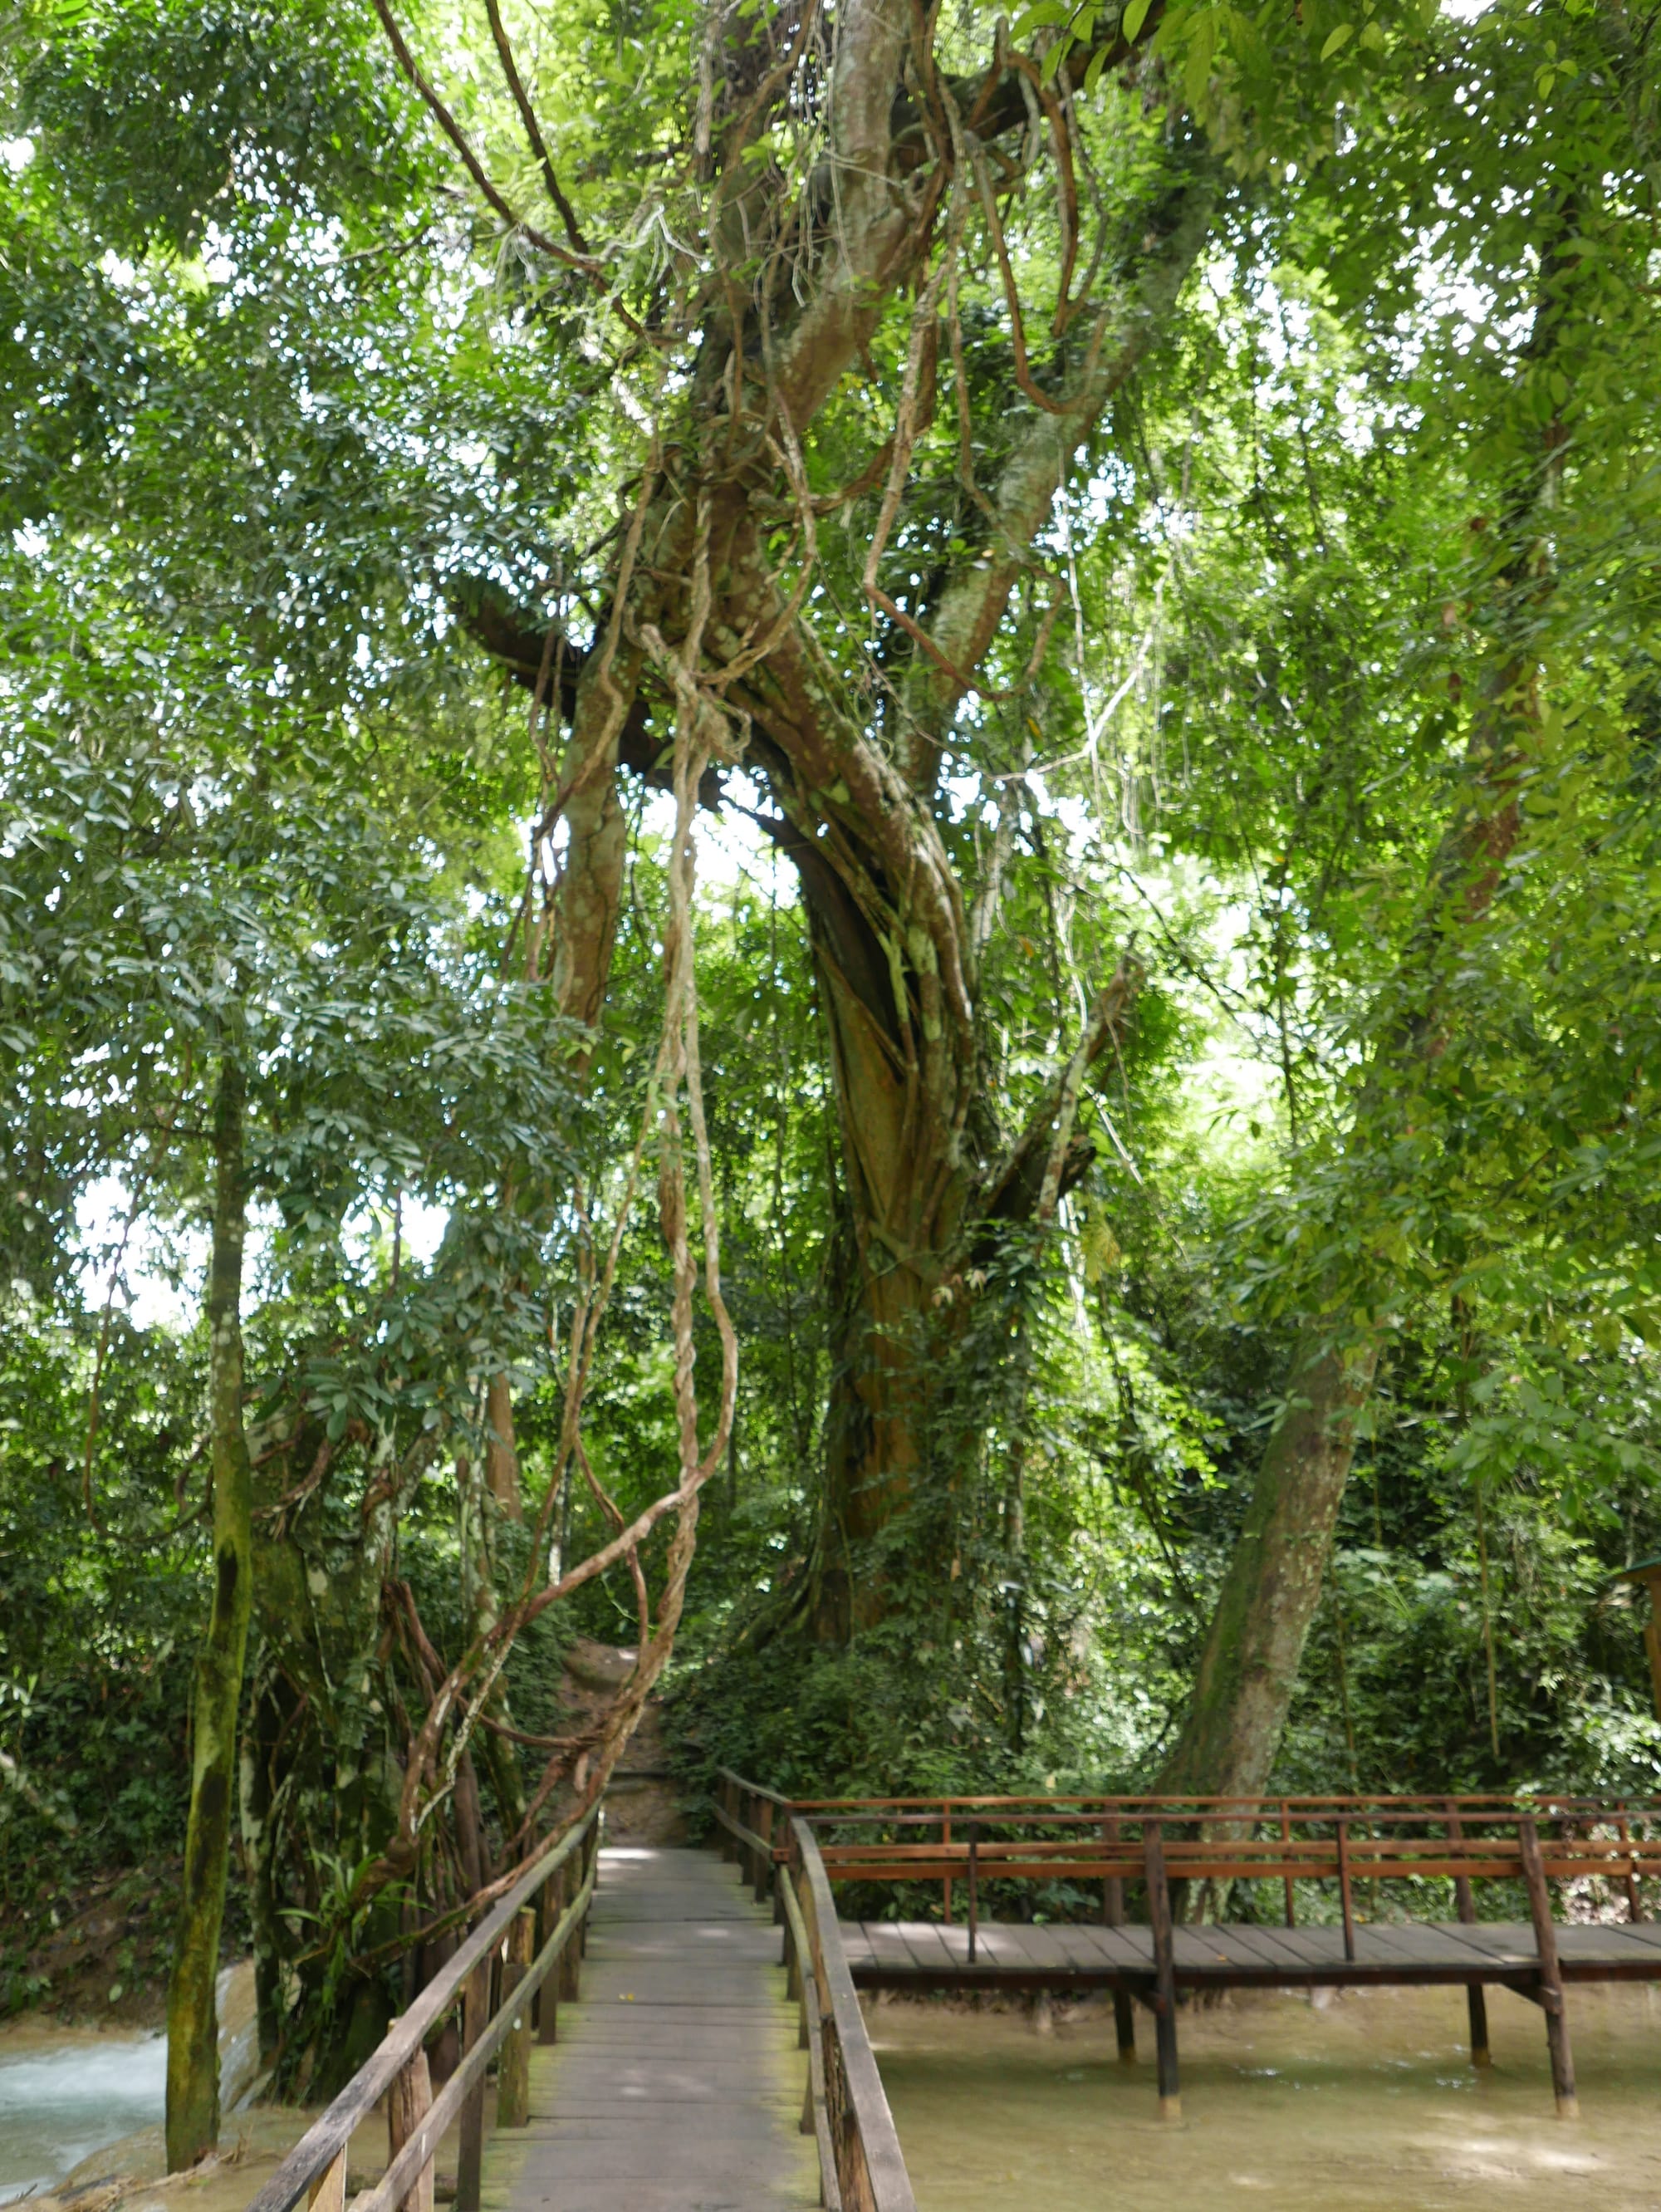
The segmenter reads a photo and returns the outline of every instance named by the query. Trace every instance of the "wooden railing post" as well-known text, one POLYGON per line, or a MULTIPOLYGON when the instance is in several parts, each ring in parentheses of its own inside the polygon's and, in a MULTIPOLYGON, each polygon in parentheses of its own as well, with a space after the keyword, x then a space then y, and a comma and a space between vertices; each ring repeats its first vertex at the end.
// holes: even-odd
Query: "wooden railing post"
POLYGON ((1161 1821, 1149 1819, 1143 1822, 1144 1864, 1155 1980, 1155 2007, 1159 2107, 1161 2118, 1174 2121, 1181 2118, 1177 2033, 1173 1936, 1161 1821))
MULTIPOLYGON (((1629 1921, 1635 1923, 1642 1920, 1640 1896, 1633 1861, 1628 1857, 1625 1876, 1625 1885, 1629 1921)), ((1631 1841, 1629 1823, 1624 1816, 1616 1821, 1618 1837, 1624 1849, 1630 1852, 1631 1841)))
MULTIPOLYGON (((432 2094, 429 2066, 425 2049, 419 2049, 393 2081, 387 2100, 389 2165, 415 2133, 431 2107, 432 2094)), ((433 2166, 430 2157, 422 2167, 417 2180, 396 2212, 433 2212, 434 2197, 433 2166)))
MULTIPOLYGON (((943 1878, 943 1911, 944 1923, 950 1924, 953 1919, 953 1878, 949 1873, 943 1878)), ((943 1846, 950 1844, 952 1838, 950 1806, 943 1804, 942 1817, 942 1839, 943 1846)))
POLYGON ((344 2212, 347 2148, 343 2146, 309 2189, 307 2200, 309 2212, 344 2212))
MULTIPOLYGON (((1295 1926, 1295 1895, 1294 1877, 1289 1873, 1284 1876, 1284 1916, 1286 1927, 1295 1926)), ((1291 1839, 1291 1825, 1289 1808, 1286 1801, 1282 1799, 1281 1808, 1281 1835, 1282 1842, 1289 1845, 1291 1839)))
POLYGON ((979 1913, 978 1863, 979 1823, 970 1822, 967 1831, 967 1875, 968 1915, 967 1959, 971 1966, 976 1963, 977 1955, 979 1913))
MULTIPOLYGON (((554 1977, 558 1984, 557 1994, 559 1999, 576 2002, 579 1992, 579 1932, 574 1929, 562 1953, 554 1977)), ((563 1902, 567 1903, 577 1895, 585 1878, 585 1869, 580 1862, 569 1869, 570 1879, 563 1895, 563 1902)))
POLYGON ((1356 1958, 1351 1878, 1349 1854, 1349 1821, 1341 1818, 1336 1823, 1338 1867, 1343 1935, 1344 1956, 1347 1962, 1354 1962, 1356 1958))
MULTIPOLYGON (((564 1962, 562 1957, 542 1984, 537 1998, 537 2031, 539 2042, 547 2046, 558 2040, 558 2008, 560 1990, 564 1977, 564 1962)), ((561 1917, 567 1890, 567 1869, 562 1866, 549 1878, 542 1893, 543 1899, 542 1940, 546 1942, 561 1917)))
MULTIPOLYGON (((498 2064, 497 2126, 503 2128, 525 2126, 530 2120, 530 2020, 524 2012, 509 2030, 502 2046, 498 2064)), ((536 1915, 527 1908, 518 1914, 509 1935, 508 1953, 503 1972, 502 2002, 509 2006, 535 1955, 536 1915)))
POLYGON ((771 1853, 774 1808, 770 1799, 761 1798, 757 1801, 755 1826, 767 1848, 757 1852, 754 1893, 758 1903, 767 1901, 773 1875, 773 1863, 771 1853))
POLYGON ((1566 2119, 1578 2118, 1578 2099, 1549 1894, 1535 1821, 1524 1817, 1518 1825, 1522 1865, 1530 1902, 1538 1956, 1539 1999, 1544 2013, 1558 2118, 1566 2119))
MULTIPOLYGON (((1481 1982, 1472 1982, 1466 1985, 1471 2062, 1476 2068, 1485 2068, 1491 2065, 1485 1992, 1481 1982)), ((1462 1924, 1476 1924, 1476 1916, 1470 1876, 1462 1874, 1454 1877, 1457 1914, 1462 1924)), ((1452 1801, 1448 1803, 1447 1834, 1453 1843, 1464 1843, 1464 1829, 1452 1801)))
MULTIPOLYGON (((456 2212, 480 2212, 484 2118, 485 2084, 482 2076, 469 2092, 460 2114, 457 2185, 456 2212)), ((482 2037, 489 2020, 493 1960, 488 1954, 476 1965, 468 1979, 464 1997, 462 2051, 464 2057, 482 2037)))
MULTIPOLYGON (((1118 2054, 1121 2064, 1135 2065, 1137 2060, 1134 2006, 1130 1992, 1122 1988, 1115 1988, 1112 1996, 1118 2054)), ((1104 1878, 1102 1914, 1104 1925, 1117 1928, 1124 1924, 1124 1887, 1122 1876, 1110 1874, 1104 1878)), ((1119 1844, 1120 1823, 1116 1815, 1105 1819, 1102 1828, 1104 1848, 1111 1851, 1119 1844)))

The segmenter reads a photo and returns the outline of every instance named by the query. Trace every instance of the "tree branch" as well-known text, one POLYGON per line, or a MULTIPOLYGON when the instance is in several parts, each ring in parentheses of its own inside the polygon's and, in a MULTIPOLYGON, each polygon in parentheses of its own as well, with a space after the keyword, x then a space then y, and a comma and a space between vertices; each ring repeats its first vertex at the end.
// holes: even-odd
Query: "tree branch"
POLYGON ((487 13, 503 73, 518 108, 530 149, 540 165, 546 189, 561 217, 573 252, 597 268, 598 264, 583 235, 573 208, 561 187, 533 107, 524 85, 500 11, 499 0, 486 0, 487 13))
POLYGON ((1048 1220, 1064 1189, 1077 1176, 1068 1173, 1068 1157, 1079 1097, 1085 1076, 1109 1044, 1120 1035, 1125 1017, 1145 975, 1139 960, 1127 953, 1098 994, 1077 1048, 1040 1097, 1017 1142, 989 1182, 979 1211, 985 1220, 1012 1223, 1031 1218, 1041 1226, 1048 1220))
POLYGON ((521 217, 488 177, 453 114, 421 71, 385 0, 372 1, 399 65, 456 149, 482 196, 499 216, 540 251, 565 264, 596 278, 603 277, 603 265, 585 252, 573 252, 521 217))

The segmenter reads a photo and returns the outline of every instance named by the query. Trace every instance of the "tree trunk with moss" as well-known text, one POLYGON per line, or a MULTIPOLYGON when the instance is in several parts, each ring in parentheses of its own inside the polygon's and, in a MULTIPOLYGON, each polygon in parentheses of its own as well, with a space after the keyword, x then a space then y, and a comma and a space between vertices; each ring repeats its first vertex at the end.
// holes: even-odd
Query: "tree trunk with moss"
POLYGON ((192 1699, 192 1778, 179 1924, 168 1996, 166 2148, 169 2172, 186 2168, 217 2148, 220 2115, 216 1979, 227 1875, 236 1765, 237 1729, 252 1601, 252 1468, 243 1420, 243 1354, 240 1304, 246 1200, 244 1141, 246 1077, 238 1042, 231 1036, 222 1047, 213 1121, 215 1202, 206 1311, 209 1339, 214 1584, 209 1624, 196 1665, 192 1699))

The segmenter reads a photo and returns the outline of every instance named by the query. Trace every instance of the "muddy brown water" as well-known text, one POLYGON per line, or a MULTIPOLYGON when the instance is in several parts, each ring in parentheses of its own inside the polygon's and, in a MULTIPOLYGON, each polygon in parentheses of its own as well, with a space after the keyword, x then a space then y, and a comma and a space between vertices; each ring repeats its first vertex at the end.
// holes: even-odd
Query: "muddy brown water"
POLYGON ((1603 1985, 1568 1992, 1582 2117, 1573 2124, 1555 2119, 1539 2010, 1503 1990, 1488 1993, 1494 2068, 1480 2077, 1465 2063, 1464 1991, 1394 1990, 1336 1993, 1320 2007, 1294 1993, 1240 1994, 1180 2019, 1183 2121, 1162 2124, 1155 2111, 1150 2015, 1138 2012, 1142 2062, 1132 2070, 1118 2063, 1110 2008, 1059 2016, 1047 2036, 1022 2012, 979 2013, 928 2001, 876 2004, 867 2018, 921 2212, 1203 2212, 1270 2203, 1283 2212, 1561 2212, 1661 2208, 1661 1990, 1603 1985))

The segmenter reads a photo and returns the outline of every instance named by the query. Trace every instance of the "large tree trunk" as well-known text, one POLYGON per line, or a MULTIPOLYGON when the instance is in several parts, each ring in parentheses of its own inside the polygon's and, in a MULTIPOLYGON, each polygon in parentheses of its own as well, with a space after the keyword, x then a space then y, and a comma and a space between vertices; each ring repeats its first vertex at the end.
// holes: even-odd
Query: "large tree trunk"
MULTIPOLYGON (((1106 220, 1096 273, 1052 322, 1041 390, 1018 356, 1019 399, 1000 369, 972 393, 952 306, 960 247, 976 206, 996 230, 985 147, 1028 131, 1036 65, 1021 56, 946 83, 926 53, 933 25, 885 0, 849 0, 837 9, 834 63, 821 98, 835 220, 817 196, 750 155, 795 67, 767 46, 778 25, 727 17, 705 129, 709 244, 723 279, 705 295, 684 410, 659 427, 593 647, 561 649, 561 709, 571 716, 569 852, 553 923, 561 1005, 591 1024, 603 999, 622 846, 609 776, 619 762, 649 772, 664 749, 647 726, 667 696, 724 733, 708 741, 718 757, 744 746, 778 808, 769 829, 800 872, 835 1078, 849 1245, 815 1613, 835 1636, 879 1618, 888 1601, 881 1553, 916 1503, 937 1408, 938 1336, 966 1331, 987 1221, 1014 1228, 1037 1218, 1052 1133, 1077 1107, 1057 1091, 1007 1160, 979 1057, 973 939, 939 822, 941 759, 1064 486, 1091 465, 1087 449, 1105 410, 1163 337, 1210 227, 1217 173, 1207 148, 1177 107, 1170 110, 1156 175, 1106 220), (909 319, 893 434, 847 495, 864 497, 888 472, 861 586, 880 636, 885 690, 868 692, 829 645, 806 591, 815 570, 809 467, 816 420, 893 316, 909 319), (884 553, 926 449, 924 510, 950 507, 957 519, 937 574, 898 580, 912 555, 884 553), (971 434, 925 448, 938 367, 951 352, 960 406, 997 420, 987 483, 970 480, 971 434), (796 553, 779 565, 779 520, 801 526, 796 553)), ((470 618, 480 638, 529 689, 546 665, 545 635, 484 603, 470 618)), ((1136 59, 1114 28, 1095 64, 1136 59)), ((1146 106, 1165 104, 1158 64, 1147 64, 1146 106)), ((1064 64, 1076 86, 1092 59, 1082 46, 1064 64)))
POLYGON ((206 1310, 209 1340, 214 1589, 209 1626, 197 1662, 192 1696, 193 1764, 179 1918, 168 1996, 166 2148, 169 2172, 187 2167, 217 2148, 220 2118, 218 2038, 215 1987, 227 1876, 239 1711, 252 1601, 252 1471, 242 1411, 243 1352, 239 1313, 246 1200, 244 1154, 246 1079, 239 1039, 223 1045, 214 1110, 215 1206, 206 1310))

